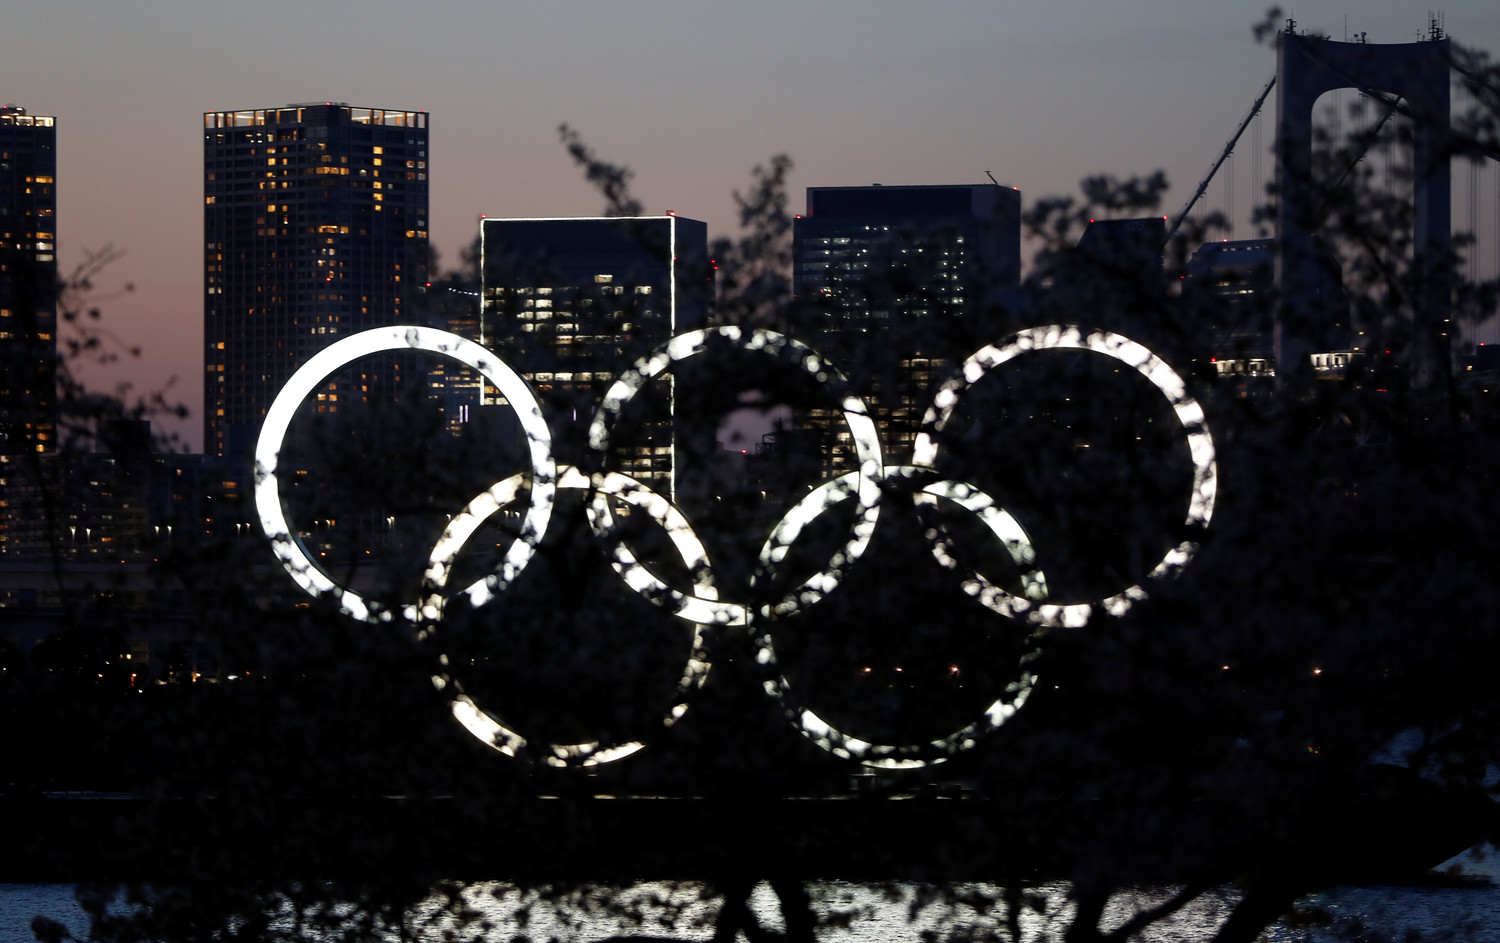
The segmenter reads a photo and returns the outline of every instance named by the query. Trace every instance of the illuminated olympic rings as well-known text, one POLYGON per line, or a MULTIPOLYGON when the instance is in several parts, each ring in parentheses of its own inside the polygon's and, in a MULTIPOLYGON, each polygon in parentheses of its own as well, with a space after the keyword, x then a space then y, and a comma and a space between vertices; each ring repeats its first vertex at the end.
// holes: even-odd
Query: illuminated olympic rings
MULTIPOLYGON (((689 695, 703 684, 710 669, 704 631, 711 626, 750 627, 758 661, 776 676, 764 684, 802 735, 835 755, 889 769, 922 766, 973 746, 983 730, 1001 725, 1023 705, 1036 680, 1023 663, 1020 674, 977 720, 942 738, 918 744, 876 744, 836 729, 798 701, 793 685, 779 672, 772 634, 762 626, 819 603, 867 549, 880 513, 883 485, 902 482, 919 504, 945 500, 976 515, 1005 548, 1022 573, 1020 596, 974 571, 965 575, 962 588, 980 604, 998 614, 1042 627, 1077 628, 1087 624, 1097 606, 1117 616, 1148 594, 1137 584, 1096 603, 1048 604, 1046 583, 1026 532, 994 499, 970 484, 943 479, 936 469, 938 439, 963 393, 991 370, 1024 353, 1054 349, 1093 351, 1131 366, 1165 395, 1184 430, 1194 471, 1186 524, 1197 531, 1209 526, 1218 489, 1215 451, 1202 408, 1188 395, 1184 381, 1151 351, 1121 335, 1055 324, 1021 331, 1003 345, 985 347, 966 360, 959 374, 940 387, 924 418, 910 466, 885 466, 874 422, 860 398, 846 395, 841 407, 856 451, 858 470, 818 486, 791 507, 773 528, 759 554, 760 572, 773 572, 806 526, 845 500, 857 501, 850 537, 825 568, 776 600, 755 605, 719 598, 706 550, 679 509, 647 486, 620 473, 555 467, 550 434, 536 397, 522 378, 491 352, 457 335, 422 327, 379 328, 346 338, 321 351, 291 377, 268 411, 256 449, 256 504, 261 523, 277 556, 297 584, 310 594, 332 593, 350 616, 371 623, 389 622, 395 616, 339 584, 313 559, 287 521, 275 473, 278 454, 297 407, 336 370, 359 357, 393 350, 423 350, 451 357, 477 370, 515 408, 529 447, 532 470, 499 481, 454 516, 430 553, 421 601, 401 609, 402 618, 420 625, 423 638, 438 631, 445 605, 448 575, 464 544, 492 514, 527 497, 521 531, 494 572, 457 592, 478 608, 509 587, 531 559, 549 523, 557 489, 586 491, 589 525, 611 550, 611 564, 627 586, 692 626, 688 659, 662 723, 670 727, 687 712, 689 695), (671 588, 614 535, 616 499, 642 511, 662 528, 695 579, 690 593, 671 588)), ((588 431, 589 448, 599 461, 609 450, 612 431, 630 400, 671 366, 721 343, 778 357, 823 383, 843 379, 818 353, 786 335, 724 327, 680 334, 621 374, 605 395, 588 431)), ((528 746, 524 735, 485 711, 447 671, 447 656, 441 656, 443 670, 432 681, 452 697, 452 713, 477 739, 510 756, 528 746)), ((550 744, 538 751, 542 761, 557 766, 596 765, 630 756, 643 742, 550 744)), ((1166 553, 1146 577, 1154 581, 1182 569, 1197 550, 1187 539, 1166 553)), ((958 567, 941 535, 930 550, 945 567, 958 567)))

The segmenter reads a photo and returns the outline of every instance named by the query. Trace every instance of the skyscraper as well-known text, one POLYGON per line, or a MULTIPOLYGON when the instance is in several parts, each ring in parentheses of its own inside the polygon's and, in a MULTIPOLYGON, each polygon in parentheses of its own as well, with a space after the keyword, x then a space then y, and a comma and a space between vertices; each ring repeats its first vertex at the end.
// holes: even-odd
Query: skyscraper
MULTIPOLYGON (((267 408, 291 373, 318 350, 343 336, 372 327, 401 323, 409 317, 412 299, 425 286, 428 233, 428 116, 426 112, 354 107, 344 103, 311 103, 267 109, 212 112, 204 114, 205 306, 204 453, 234 457, 249 450, 267 408)), ((333 412, 371 385, 395 381, 399 366, 370 367, 379 374, 343 380, 318 393, 318 411, 333 412)))
MULTIPOLYGON (((944 343, 954 322, 970 317, 1018 284, 1020 265, 1020 193, 999 185, 877 186, 807 188, 807 214, 795 218, 793 237, 793 289, 797 299, 816 313, 816 342, 846 370, 856 366, 854 381, 870 398, 887 453, 897 459, 908 453, 923 414, 934 373, 950 358, 968 353, 944 343)), ((813 410, 809 423, 824 436, 825 463, 838 472, 852 469, 852 446, 838 410, 813 410)))
POLYGON ((56 170, 55 118, 27 114, 26 110, 8 104, 0 109, 0 453, 41 452, 55 448, 56 368, 56 292, 58 277, 55 250, 56 170))
MULTIPOLYGON (((602 392, 634 360, 679 333, 706 325, 711 286, 705 223, 674 215, 655 217, 535 219, 485 219, 481 225, 483 260, 482 341, 513 363, 545 400, 565 461, 576 462, 584 428, 602 392)), ((671 487, 675 438, 670 421, 658 411, 629 449, 618 449, 618 470, 671 487)))

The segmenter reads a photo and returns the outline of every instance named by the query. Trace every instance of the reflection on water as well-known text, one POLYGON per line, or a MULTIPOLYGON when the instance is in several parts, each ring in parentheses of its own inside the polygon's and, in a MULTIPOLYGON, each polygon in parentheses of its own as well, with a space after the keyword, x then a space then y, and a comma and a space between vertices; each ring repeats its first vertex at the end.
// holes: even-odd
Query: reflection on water
MULTIPOLYGON (((522 889, 499 883, 469 884, 455 897, 437 893, 409 918, 415 939, 439 941, 460 930, 464 939, 595 941, 618 935, 692 940, 711 940, 720 904, 710 888, 695 882, 660 883, 621 888, 593 885, 561 892, 522 889)), ((1009 940, 1008 912, 995 885, 958 885, 942 890, 908 884, 878 885, 823 882, 810 886, 821 941, 919 943, 952 937, 1009 940)), ((1500 887, 1342 887, 1304 900, 1302 910, 1322 925, 1310 926, 1274 925, 1262 938, 1263 943, 1327 943, 1351 938, 1401 941, 1409 928, 1456 943, 1488 943, 1500 923, 1500 887)), ((31 918, 40 912, 66 925, 78 938, 86 938, 87 919, 73 898, 73 886, 59 884, 0 884, 0 943, 32 942, 31 918)), ((1137 938, 1148 943, 1190 943, 1209 940, 1238 898, 1228 889, 1207 894, 1137 938)), ((1064 884, 1030 887, 1016 919, 1024 943, 1060 940, 1071 912, 1064 884)), ((1119 927, 1135 913, 1165 900, 1172 889, 1148 888, 1116 896, 1104 920, 1105 929, 1119 927)), ((764 883, 752 892, 751 909, 765 929, 783 930, 779 901, 764 883)), ((1459 860, 1466 872, 1500 878, 1496 858, 1459 860)), ((290 913, 281 913, 275 929, 287 931, 295 924, 290 913)))
POLYGON ((33 918, 38 915, 44 915, 65 925, 76 936, 81 938, 89 923, 74 899, 72 885, 58 884, 0 884, 0 943, 33 943, 35 938, 30 929, 33 918))

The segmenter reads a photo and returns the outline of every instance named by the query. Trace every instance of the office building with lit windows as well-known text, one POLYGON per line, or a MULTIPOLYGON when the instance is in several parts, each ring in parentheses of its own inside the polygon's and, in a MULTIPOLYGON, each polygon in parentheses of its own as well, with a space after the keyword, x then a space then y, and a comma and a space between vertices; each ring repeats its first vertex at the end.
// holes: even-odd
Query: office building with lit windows
MULTIPOLYGON (((675 335, 706 326, 712 286, 705 223, 674 215, 655 217, 535 219, 484 219, 481 223, 483 289, 481 340, 517 367, 543 400, 563 462, 580 461, 583 433, 603 392, 632 362, 675 335)), ((612 467, 665 489, 674 487, 674 445, 671 379, 657 386, 652 414, 615 449, 612 467)))
MULTIPOLYGON (((880 186, 808 188, 806 213, 793 220, 793 291, 800 304, 817 322, 806 326, 827 355, 852 372, 856 387, 869 398, 888 455, 898 459, 909 452, 938 373, 968 351, 948 349, 949 324, 971 318, 1018 286, 1020 267, 1020 193, 1015 188, 991 185, 880 186)), ((825 464, 837 472, 854 469, 852 444, 838 410, 814 410, 808 422, 821 436, 825 464)))
MULTIPOLYGON (((265 109, 211 112, 204 114, 205 348, 204 453, 211 456, 240 457, 248 453, 265 412, 289 376, 321 348, 351 333, 407 321, 424 284, 428 237, 428 113, 418 111, 355 107, 342 103, 312 103, 265 109)), ((399 382, 399 366, 370 367, 383 375, 347 378, 318 393, 318 409, 332 413, 373 386, 399 382)))
POLYGON ((55 118, 28 114, 23 108, 7 105, 0 109, 0 454, 52 451, 56 443, 56 290, 58 274, 55 252, 56 230, 56 137, 55 118))

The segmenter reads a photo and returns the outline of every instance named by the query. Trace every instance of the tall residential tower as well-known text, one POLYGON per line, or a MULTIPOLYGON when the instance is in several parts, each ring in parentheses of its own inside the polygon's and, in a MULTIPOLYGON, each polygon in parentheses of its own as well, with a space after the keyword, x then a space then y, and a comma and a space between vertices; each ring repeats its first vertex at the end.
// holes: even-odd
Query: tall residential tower
POLYGON ((55 118, 27 114, 26 110, 8 104, 0 109, 0 454, 51 451, 55 446, 56 366, 56 290, 58 278, 55 251, 56 169, 55 118))
MULTIPOLYGON (((320 349, 350 333, 409 320, 414 296, 424 287, 428 236, 428 114, 421 111, 352 107, 344 103, 308 103, 268 109, 213 112, 204 114, 205 306, 204 453, 233 458, 249 451, 267 407, 293 371, 320 349)), ((347 379, 318 394, 318 410, 332 412, 364 391, 355 387, 392 380, 394 376, 347 379)))

